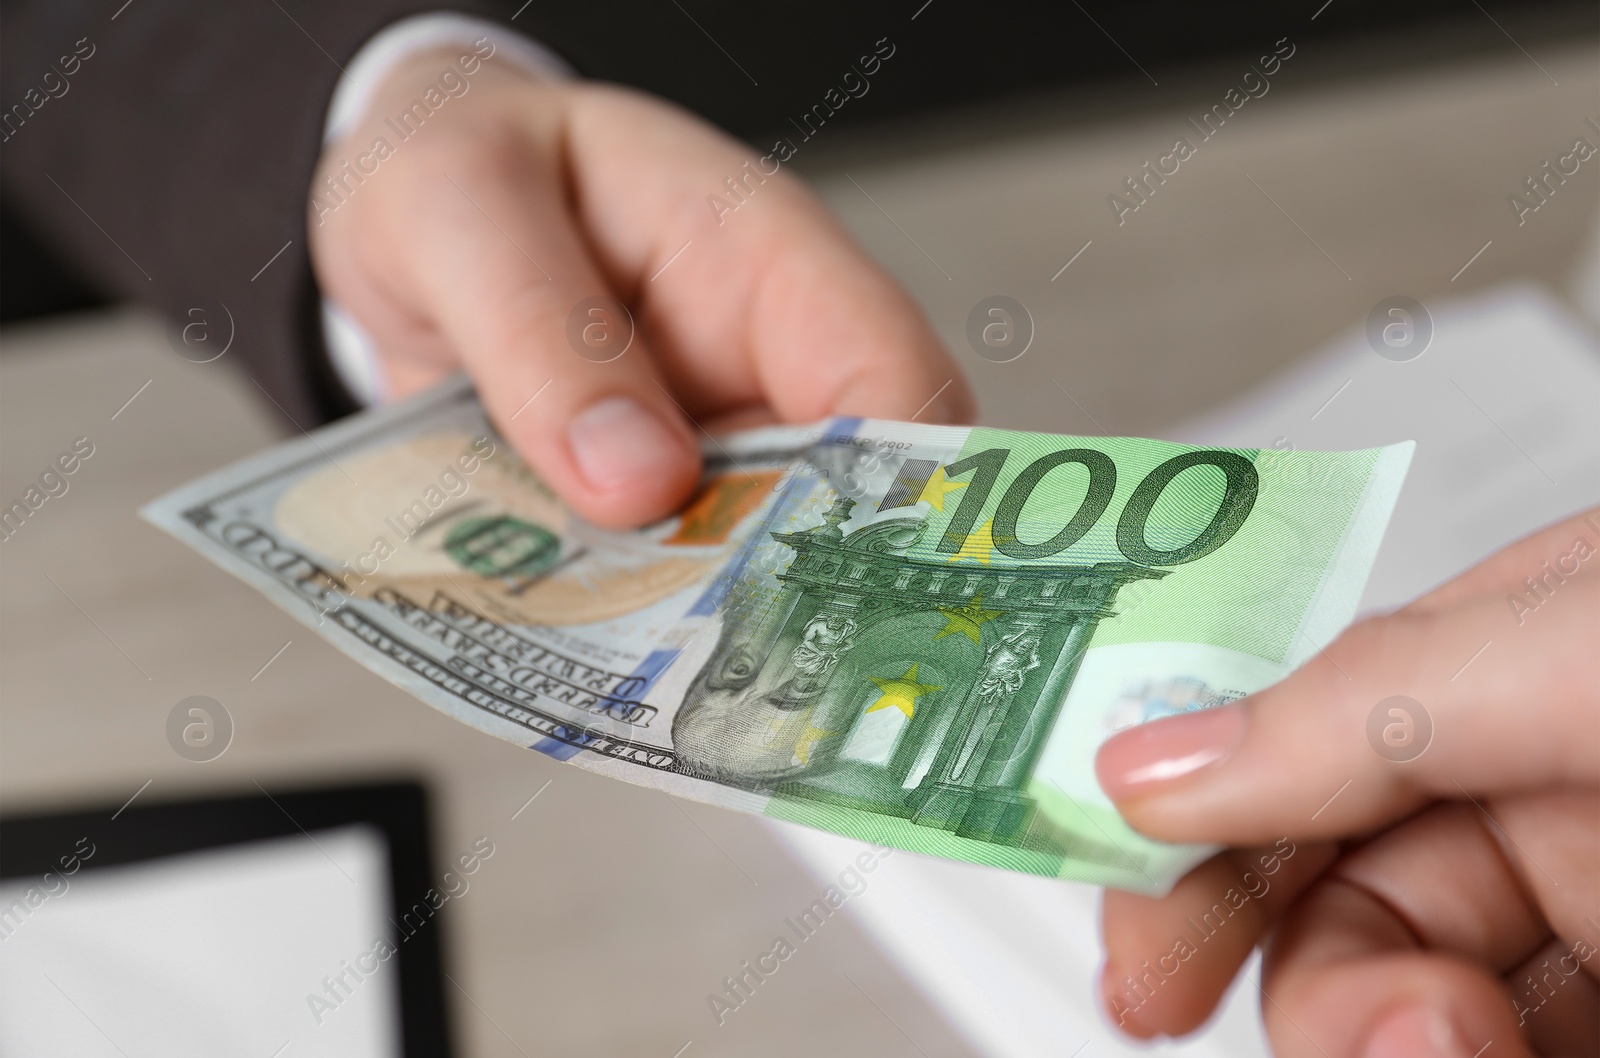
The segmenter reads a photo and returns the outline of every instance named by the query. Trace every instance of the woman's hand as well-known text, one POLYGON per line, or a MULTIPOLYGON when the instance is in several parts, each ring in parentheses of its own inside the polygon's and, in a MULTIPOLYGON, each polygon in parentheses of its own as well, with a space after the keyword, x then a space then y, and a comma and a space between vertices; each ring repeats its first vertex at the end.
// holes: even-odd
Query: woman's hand
POLYGON ((490 60, 403 140, 386 118, 404 114, 456 55, 442 52, 414 56, 391 73, 370 102, 366 119, 325 151, 313 190, 340 185, 339 209, 314 208, 309 221, 313 259, 322 288, 375 338, 389 395, 406 396, 464 365, 496 425, 526 461, 578 512, 598 524, 629 527, 663 515, 687 496, 697 479, 701 431, 766 420, 811 421, 835 413, 959 423, 974 414, 966 383, 908 294, 865 257, 817 200, 778 166, 781 160, 745 147, 669 104, 617 87, 545 81, 490 60), (631 321, 588 300, 606 295, 631 309, 631 321), (355 181, 344 165, 364 159, 365 174, 355 181), (370 150, 380 137, 390 146, 381 160, 370 150), (714 209, 712 196, 740 207, 714 209))
POLYGON ((1106 742, 1097 761, 1101 783, 1133 826, 1155 838, 1233 846, 1187 876, 1162 900, 1106 893, 1104 998, 1112 1020, 1137 1037, 1185 1034, 1203 1023, 1256 943, 1267 944, 1260 990, 1265 1024, 1276 1053, 1287 1058, 1503 1058, 1600 1054, 1600 553, 1599 510, 1533 534, 1395 614, 1362 622, 1284 682, 1231 706, 1151 722, 1106 742), (1187 956, 1170 957, 1178 940, 1187 941, 1187 956))

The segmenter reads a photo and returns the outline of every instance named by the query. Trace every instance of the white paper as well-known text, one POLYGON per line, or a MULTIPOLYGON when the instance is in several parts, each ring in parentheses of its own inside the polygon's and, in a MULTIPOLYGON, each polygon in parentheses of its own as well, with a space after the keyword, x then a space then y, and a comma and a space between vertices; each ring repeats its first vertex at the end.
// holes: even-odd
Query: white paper
POLYGON ((354 826, 232 846, 123 866, 82 869, 67 877, 8 879, 0 888, 0 910, 36 891, 58 890, 18 920, 0 943, 0 1055, 101 1055, 159 1053, 167 1058, 332 1058, 396 1058, 400 1053, 397 957, 379 961, 375 974, 345 977, 333 1010, 315 1009, 307 996, 327 994, 322 977, 335 977, 383 938, 393 944, 387 842, 371 827, 354 826))

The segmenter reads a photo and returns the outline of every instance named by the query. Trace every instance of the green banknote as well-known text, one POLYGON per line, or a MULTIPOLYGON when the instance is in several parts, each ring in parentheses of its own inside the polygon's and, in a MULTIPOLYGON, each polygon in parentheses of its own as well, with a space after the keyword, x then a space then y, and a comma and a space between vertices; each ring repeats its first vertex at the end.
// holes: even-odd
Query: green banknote
POLYGON ((1195 448, 1150 439, 1082 437, 859 419, 742 432, 707 444, 703 488, 676 516, 636 532, 608 532, 577 520, 496 434, 469 385, 459 380, 393 408, 361 415, 218 472, 150 504, 144 516, 253 585, 369 669, 471 726, 582 767, 666 792, 922 853, 1151 893, 1163 892, 1209 850, 1153 842, 1130 830, 1096 785, 1095 749, 1115 731, 1162 716, 1222 704, 1272 684, 1322 648, 1350 621, 1404 476, 1412 445, 1343 453, 1195 448))

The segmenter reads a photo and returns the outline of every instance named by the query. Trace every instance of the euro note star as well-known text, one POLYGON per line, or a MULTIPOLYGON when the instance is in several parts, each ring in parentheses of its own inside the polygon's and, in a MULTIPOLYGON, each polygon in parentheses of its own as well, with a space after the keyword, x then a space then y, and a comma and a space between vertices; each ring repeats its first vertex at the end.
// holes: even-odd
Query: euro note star
POLYGON ((994 549, 992 530, 992 518, 969 533, 958 551, 948 556, 947 562, 955 562, 970 558, 976 559, 984 565, 989 565, 994 549))
POLYGON ((795 744, 794 757, 801 765, 807 765, 815 743, 823 741, 837 732, 818 728, 808 722, 795 744))
POLYGON ((922 695, 942 689, 942 685, 928 685, 917 682, 918 663, 913 663, 903 676, 892 679, 869 677, 883 694, 867 709, 868 713, 888 708, 898 709, 909 719, 914 715, 916 699, 922 695))
POLYGON ((928 502, 933 508, 940 511, 944 511, 944 497, 950 492, 967 487, 969 482, 951 482, 947 479, 944 466, 940 466, 934 470, 919 496, 919 500, 928 502))
POLYGON ((982 592, 978 592, 964 607, 958 609, 941 607, 939 611, 946 617, 947 622, 944 628, 933 637, 935 641, 953 634, 961 634, 967 636, 974 645, 981 645, 981 626, 986 623, 1003 615, 1005 611, 982 609, 982 592))

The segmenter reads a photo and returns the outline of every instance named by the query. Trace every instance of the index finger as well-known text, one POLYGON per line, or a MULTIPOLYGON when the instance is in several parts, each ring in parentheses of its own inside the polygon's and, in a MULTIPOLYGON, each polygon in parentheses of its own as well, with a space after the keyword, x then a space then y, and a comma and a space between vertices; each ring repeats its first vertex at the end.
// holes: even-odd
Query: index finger
MULTIPOLYGON (((1535 616, 1520 625, 1503 589, 1440 608, 1414 607, 1358 625, 1285 681, 1232 705, 1155 721, 1108 740, 1096 761, 1101 783, 1131 826, 1160 839, 1240 845, 1267 842, 1282 833, 1313 840, 1359 834, 1392 822, 1433 798, 1474 798, 1511 791, 1600 784, 1600 665, 1594 648, 1600 635, 1600 569, 1600 563, 1579 568, 1544 598, 1535 616)), ((1520 549, 1530 558, 1564 536, 1570 541, 1582 523, 1575 519, 1527 541, 1520 549)))

